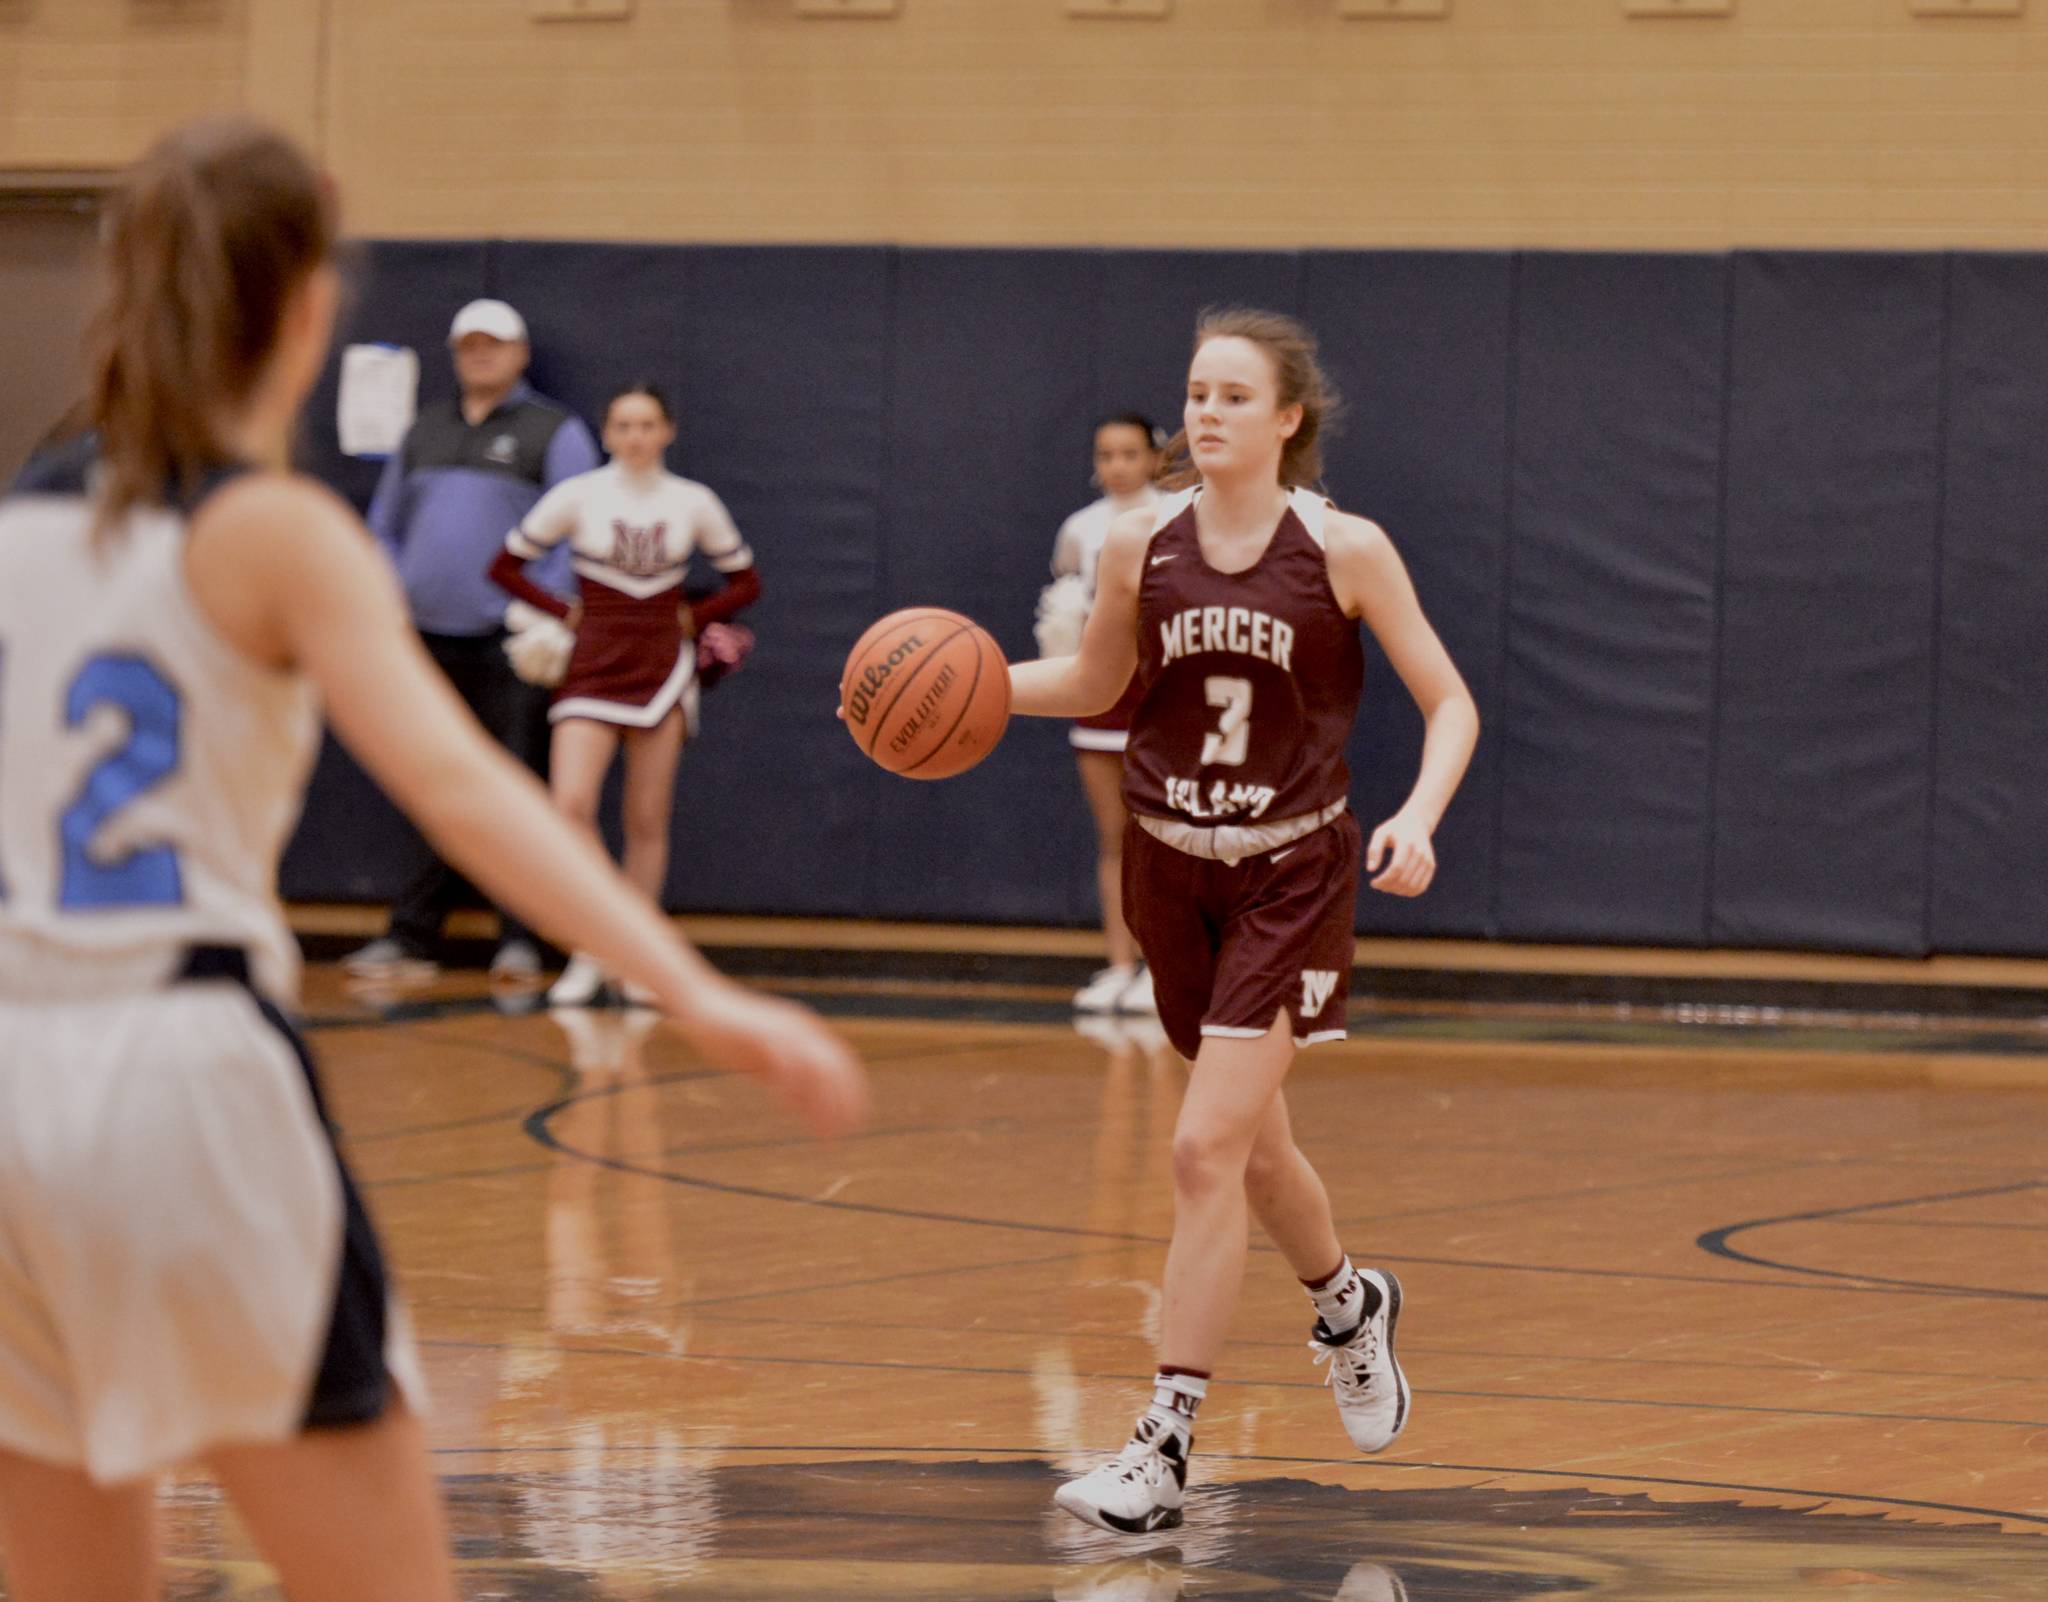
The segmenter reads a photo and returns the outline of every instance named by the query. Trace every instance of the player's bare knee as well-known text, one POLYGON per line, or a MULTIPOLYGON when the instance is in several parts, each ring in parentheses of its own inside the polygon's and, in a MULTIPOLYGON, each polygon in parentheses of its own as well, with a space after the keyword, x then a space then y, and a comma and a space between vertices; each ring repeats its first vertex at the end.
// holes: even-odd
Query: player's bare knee
POLYGON ((1233 1132, 1196 1125, 1178 1130, 1173 1140, 1172 1161, 1177 1193, 1188 1196, 1201 1196, 1244 1181, 1247 1157, 1245 1143, 1233 1132))

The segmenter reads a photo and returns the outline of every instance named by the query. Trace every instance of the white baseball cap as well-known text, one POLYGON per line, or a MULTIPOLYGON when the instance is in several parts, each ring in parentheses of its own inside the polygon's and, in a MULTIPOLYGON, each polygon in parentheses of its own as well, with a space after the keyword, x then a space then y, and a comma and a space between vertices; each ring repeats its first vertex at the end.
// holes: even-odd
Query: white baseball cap
POLYGON ((451 325, 448 340, 452 346, 469 334, 482 334, 505 342, 527 342, 528 332, 524 320, 511 305, 499 299, 481 298, 467 303, 458 311, 451 325))

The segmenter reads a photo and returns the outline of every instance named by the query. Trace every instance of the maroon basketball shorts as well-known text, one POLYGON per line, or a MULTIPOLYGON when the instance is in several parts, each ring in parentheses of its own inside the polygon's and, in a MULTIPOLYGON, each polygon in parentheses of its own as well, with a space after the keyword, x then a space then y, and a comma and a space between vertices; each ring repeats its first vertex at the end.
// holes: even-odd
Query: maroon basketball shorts
POLYGON ((1133 821, 1126 833, 1122 868, 1125 917, 1150 965, 1160 1019, 1175 1049, 1192 1061, 1204 1037, 1259 1038, 1286 1012, 1298 1047, 1341 1038, 1345 1035, 1349 977, 1354 949, 1354 918, 1362 848, 1359 828, 1348 810, 1324 826, 1274 850, 1231 863, 1198 857, 1160 841, 1133 821))

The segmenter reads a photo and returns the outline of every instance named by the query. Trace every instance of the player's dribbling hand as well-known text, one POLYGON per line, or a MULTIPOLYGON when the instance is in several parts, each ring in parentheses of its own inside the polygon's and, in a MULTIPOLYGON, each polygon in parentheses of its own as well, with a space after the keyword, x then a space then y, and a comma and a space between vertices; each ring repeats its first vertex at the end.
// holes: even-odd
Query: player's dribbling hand
POLYGON ((850 1047, 815 1014, 803 1007, 722 981, 693 991, 687 1010, 675 1013, 675 1022, 713 1064, 747 1072, 762 1080, 780 1102, 821 1138, 848 1134, 865 1124, 871 1111, 866 1074, 850 1047))
POLYGON ((1433 880, 1436 863, 1429 829, 1407 815, 1398 813, 1374 830, 1366 849, 1365 870, 1375 876, 1370 881, 1372 889, 1409 898, 1423 893, 1433 880))

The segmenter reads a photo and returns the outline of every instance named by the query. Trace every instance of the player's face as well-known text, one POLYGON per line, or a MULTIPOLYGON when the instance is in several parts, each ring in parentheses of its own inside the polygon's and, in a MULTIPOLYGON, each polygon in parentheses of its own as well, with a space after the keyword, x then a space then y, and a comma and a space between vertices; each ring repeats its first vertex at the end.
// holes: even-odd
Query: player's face
POLYGON ((1134 424, 1112 423, 1097 429, 1094 446, 1094 463, 1096 480, 1108 496, 1119 499, 1135 495, 1151 480, 1158 463, 1148 432, 1134 424))
POLYGON ((459 384, 465 392, 499 392, 510 388, 525 372, 531 349, 525 341, 504 341, 479 332, 464 335, 454 348, 454 362, 459 384))
POLYGON ((656 401, 645 395, 628 395, 615 400, 607 413, 604 430, 604 445, 614 460, 627 467, 642 470, 659 465, 666 448, 675 438, 675 428, 656 401))
POLYGON ((1208 339, 1196 353, 1189 372, 1184 418, 1192 461, 1204 476, 1277 478, 1284 444, 1299 428, 1302 416, 1300 404, 1279 405, 1277 374, 1272 358, 1256 343, 1235 335, 1208 339))

